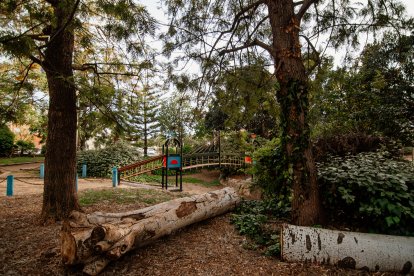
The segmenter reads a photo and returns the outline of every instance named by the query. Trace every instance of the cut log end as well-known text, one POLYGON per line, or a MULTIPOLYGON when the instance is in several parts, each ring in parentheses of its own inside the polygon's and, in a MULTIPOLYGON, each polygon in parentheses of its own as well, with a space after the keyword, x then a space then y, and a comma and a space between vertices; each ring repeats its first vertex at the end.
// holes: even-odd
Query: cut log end
POLYGON ((76 242, 74 236, 69 233, 70 232, 62 231, 61 234, 61 251, 62 261, 64 265, 71 265, 75 264, 76 256, 76 242))

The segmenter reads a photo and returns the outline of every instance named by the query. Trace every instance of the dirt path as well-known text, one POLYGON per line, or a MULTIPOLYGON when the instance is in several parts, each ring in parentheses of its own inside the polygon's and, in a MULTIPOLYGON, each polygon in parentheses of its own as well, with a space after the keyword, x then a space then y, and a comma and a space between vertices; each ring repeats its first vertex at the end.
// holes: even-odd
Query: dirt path
MULTIPOLYGON (((7 185, 5 178, 9 175, 14 175, 14 195, 43 194, 43 179, 40 179, 40 163, 34 163, 30 164, 26 164, 7 166, 0 166, 0 196, 6 195, 6 189, 7 185)), ((87 179, 78 178, 78 190, 81 191, 89 189, 103 189, 112 187, 112 180, 105 178, 85 178, 87 179)), ((183 182, 183 190, 190 194, 198 194, 221 188, 221 186, 211 187, 207 187, 183 182)), ((207 181, 217 180, 220 174, 216 171, 204 171, 201 173, 193 174, 192 177, 207 181)), ((153 185, 147 185, 144 183, 132 184, 124 183, 120 185, 119 188, 130 188, 153 189, 161 189, 161 184, 157 186, 153 185)))

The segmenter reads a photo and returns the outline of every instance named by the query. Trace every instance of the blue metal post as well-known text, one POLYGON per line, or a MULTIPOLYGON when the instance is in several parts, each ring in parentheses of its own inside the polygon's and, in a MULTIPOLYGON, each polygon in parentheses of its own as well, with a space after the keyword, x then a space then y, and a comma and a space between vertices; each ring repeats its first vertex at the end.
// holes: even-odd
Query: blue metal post
POLYGON ((13 185, 14 179, 13 175, 9 175, 8 177, 7 175, 7 186, 6 195, 9 196, 13 196, 13 185))
POLYGON ((76 174, 75 183, 76 193, 78 190, 78 174, 76 174))
POLYGON ((41 164, 40 167, 40 178, 43 179, 44 179, 45 169, 45 168, 44 164, 41 164))
POLYGON ((87 174, 87 166, 88 165, 84 164, 82 166, 82 178, 86 178, 87 174))
POLYGON ((113 167, 112 172, 112 181, 113 187, 116 187, 117 185, 118 179, 117 174, 118 176, 118 172, 117 167, 113 167))

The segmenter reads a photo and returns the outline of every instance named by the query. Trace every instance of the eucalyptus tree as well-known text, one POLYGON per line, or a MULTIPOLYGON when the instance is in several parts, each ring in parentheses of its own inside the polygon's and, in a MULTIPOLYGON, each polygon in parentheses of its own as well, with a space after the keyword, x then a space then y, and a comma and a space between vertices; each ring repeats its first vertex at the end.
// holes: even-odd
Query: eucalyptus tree
MULTIPOLYGON (((178 48, 189 58, 194 58, 201 63, 204 75, 202 79, 214 82, 217 66, 231 70, 232 66, 242 66, 248 62, 251 54, 262 55, 268 62, 278 80, 277 98, 281 108, 281 119, 282 147, 284 151, 285 170, 289 174, 293 192, 292 207, 292 219, 296 224, 309 225, 318 223, 322 217, 315 165, 310 146, 308 119, 308 80, 310 71, 317 65, 324 48, 329 46, 338 47, 345 44, 351 47, 357 45, 363 33, 377 33, 381 27, 399 29, 412 28, 412 21, 403 22, 404 9, 398 2, 390 0, 370 0, 363 3, 346 0, 305 0, 301 1, 285 0, 219 0, 215 1, 195 0, 165 0, 170 18, 170 25, 165 37, 165 51, 168 55, 178 48)), ((201 93, 206 93, 207 89, 201 89, 201 93)))
POLYGON ((141 56, 145 48, 144 35, 154 33, 155 26, 154 21, 143 6, 128 0, 117 0, 113 1, 101 0, 82 1, 78 0, 35 0, 31 1, 13 0, 5 0, 0 3, 1 18, 0 49, 4 56, 15 57, 27 64, 28 71, 34 63, 40 65, 46 74, 49 96, 47 147, 45 162, 45 176, 42 215, 43 220, 61 219, 69 215, 70 211, 80 208, 75 190, 76 138, 76 100, 77 80, 73 70, 86 71, 91 85, 101 82, 108 76, 123 75, 138 75, 141 64, 135 65, 128 60, 141 56), (98 50, 93 49, 99 45, 98 50))

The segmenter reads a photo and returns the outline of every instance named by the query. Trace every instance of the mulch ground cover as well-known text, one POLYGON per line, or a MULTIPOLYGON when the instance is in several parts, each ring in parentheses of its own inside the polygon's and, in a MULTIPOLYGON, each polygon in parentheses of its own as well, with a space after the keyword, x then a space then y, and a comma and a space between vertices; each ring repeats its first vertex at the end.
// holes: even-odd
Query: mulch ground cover
MULTIPOLYGON (((227 275, 368 275, 362 271, 339 269, 332 266, 322 266, 310 264, 290 263, 285 263, 274 257, 267 257, 258 252, 243 248, 246 238, 237 234, 234 226, 229 223, 230 215, 224 215, 195 224, 157 241, 150 245, 132 252, 117 261, 110 264, 101 275, 227 275)), ((43 226, 39 222, 42 200, 41 195, 29 195, 9 198, 0 196, 0 275, 82 275, 82 267, 66 268, 61 264, 59 244, 60 223, 43 226)), ((96 211, 111 212, 121 211, 143 208, 143 203, 118 205, 96 204, 83 209, 88 213, 96 211)), ((372 273, 369 275, 392 275, 381 273, 372 273)))

